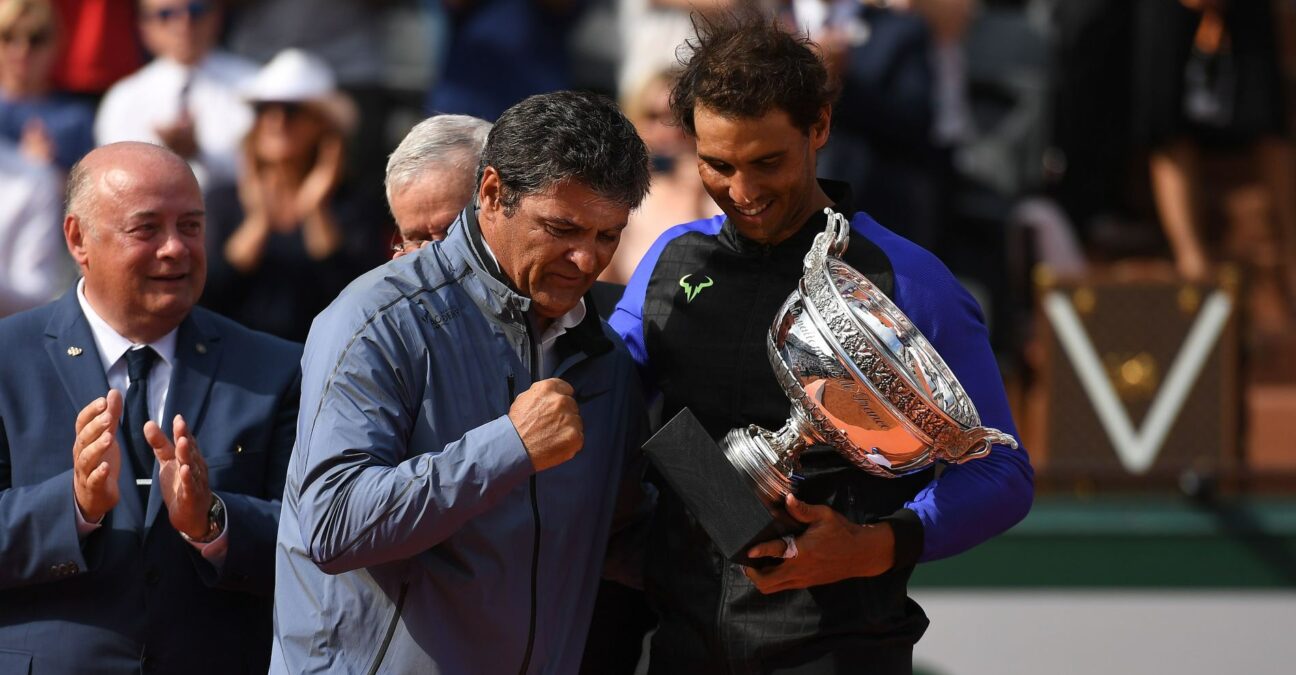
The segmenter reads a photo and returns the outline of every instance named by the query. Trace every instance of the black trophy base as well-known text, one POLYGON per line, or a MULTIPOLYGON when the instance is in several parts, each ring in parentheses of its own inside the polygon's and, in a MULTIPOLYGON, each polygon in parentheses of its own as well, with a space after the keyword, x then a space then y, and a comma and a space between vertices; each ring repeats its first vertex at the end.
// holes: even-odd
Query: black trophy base
POLYGON ((760 496, 753 482, 729 462, 724 453, 689 410, 685 408, 659 430, 643 447, 647 457, 696 518, 723 555, 732 562, 757 567, 780 563, 780 558, 748 558, 747 553, 753 545, 803 531, 805 527, 790 517, 781 505, 769 505, 760 496))

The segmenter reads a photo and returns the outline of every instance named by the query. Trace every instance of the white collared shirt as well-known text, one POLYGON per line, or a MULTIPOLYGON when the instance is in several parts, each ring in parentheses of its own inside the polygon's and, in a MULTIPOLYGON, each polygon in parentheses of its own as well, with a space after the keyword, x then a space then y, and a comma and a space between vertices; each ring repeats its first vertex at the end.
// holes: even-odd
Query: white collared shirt
POLYGON ((159 127, 174 124, 179 116, 182 91, 188 82, 186 104, 195 127, 195 139, 200 154, 189 162, 204 189, 235 181, 239 146, 253 123, 253 111, 243 97, 243 89, 258 70, 253 62, 220 50, 214 50, 195 66, 189 67, 160 56, 133 74, 119 81, 106 93, 95 118, 95 141, 99 145, 122 141, 162 142, 155 130, 159 127))
MULTIPOLYGON (((143 345, 136 345, 113 329, 91 306, 84 294, 85 278, 77 282, 77 295, 81 308, 89 323, 108 383, 110 388, 119 390, 125 399, 129 386, 125 355, 128 350, 143 345)), ((159 357, 154 363, 149 373, 147 385, 149 418, 161 426, 171 379, 178 328, 146 345, 152 347, 159 357)))
MULTIPOLYGON (((556 342, 558 338, 565 334, 569 329, 578 325, 584 320, 587 312, 586 305, 582 297, 575 307, 553 321, 540 337, 539 344, 539 363, 536 370, 540 373, 542 378, 551 377, 552 369, 558 365, 553 362, 556 342)), ((483 248, 496 267, 502 268, 484 237, 480 240, 483 248)), ((525 363, 530 356, 519 352, 518 357, 525 363)))

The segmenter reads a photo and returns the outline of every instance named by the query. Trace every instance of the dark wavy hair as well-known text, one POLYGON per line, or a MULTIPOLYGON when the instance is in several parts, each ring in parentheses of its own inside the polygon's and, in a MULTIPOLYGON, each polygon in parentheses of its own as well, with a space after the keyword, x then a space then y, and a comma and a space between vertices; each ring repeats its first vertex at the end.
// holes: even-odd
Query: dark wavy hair
POLYGON ((647 193, 650 179, 648 154, 645 145, 631 124, 612 101, 602 96, 585 92, 563 91, 532 96, 507 109, 497 120, 489 133, 477 172, 478 185, 486 166, 493 166, 498 173, 502 184, 501 201, 505 214, 511 217, 522 197, 543 192, 558 183, 570 180, 577 181, 601 197, 633 209, 639 205, 647 193))
POLYGON ((806 133, 816 121, 822 107, 832 104, 836 97, 836 89, 821 58, 807 35, 790 32, 775 19, 753 9, 723 13, 710 17, 694 13, 693 22, 697 37, 687 42, 689 54, 681 59, 683 69, 670 97, 671 111, 690 135, 695 135, 694 110, 700 104, 725 116, 754 119, 776 109, 786 112, 795 126, 806 133))

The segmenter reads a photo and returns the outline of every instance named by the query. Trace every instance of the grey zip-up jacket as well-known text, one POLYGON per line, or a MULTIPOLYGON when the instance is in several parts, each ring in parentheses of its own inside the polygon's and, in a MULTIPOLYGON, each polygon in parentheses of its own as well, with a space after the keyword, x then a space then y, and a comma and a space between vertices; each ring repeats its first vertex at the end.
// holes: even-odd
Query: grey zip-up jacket
POLYGON ((578 669, 622 481, 627 482, 623 513, 645 504, 634 495, 638 450, 646 429, 642 396, 634 366, 623 345, 590 308, 584 321, 557 339, 554 374, 574 386, 584 426, 584 448, 573 460, 537 474, 507 413, 512 400, 532 384, 535 350, 525 317, 530 301, 514 292, 485 261, 472 210, 460 215, 446 240, 379 267, 352 283, 315 321, 306 344, 297 445, 289 468, 278 537, 272 673, 574 673, 578 669))

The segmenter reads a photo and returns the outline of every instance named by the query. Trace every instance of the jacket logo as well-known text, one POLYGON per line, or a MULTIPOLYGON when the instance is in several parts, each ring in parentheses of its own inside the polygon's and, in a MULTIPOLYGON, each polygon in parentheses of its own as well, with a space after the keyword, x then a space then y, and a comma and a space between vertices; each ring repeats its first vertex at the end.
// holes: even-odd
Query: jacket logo
POLYGON ((703 289, 713 286, 714 282, 709 276, 705 277, 705 281, 700 282, 696 284, 689 284, 687 280, 693 275, 687 274, 679 280, 679 284, 685 291, 686 301, 691 303, 703 289))

